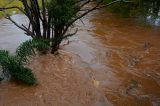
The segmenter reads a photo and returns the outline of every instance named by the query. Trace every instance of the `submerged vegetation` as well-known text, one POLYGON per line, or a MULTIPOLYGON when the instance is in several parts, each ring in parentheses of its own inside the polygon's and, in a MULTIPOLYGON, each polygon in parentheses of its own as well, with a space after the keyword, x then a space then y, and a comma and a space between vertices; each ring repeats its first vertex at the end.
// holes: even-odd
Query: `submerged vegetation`
POLYGON ((10 55, 8 51, 0 50, 0 65, 2 66, 3 72, 5 75, 9 75, 13 78, 18 81, 20 81, 29 85, 32 85, 36 83, 36 80, 31 70, 31 69, 25 67, 21 64, 20 63, 18 59, 14 56, 10 55))
POLYGON ((36 54, 36 50, 37 51, 41 54, 45 54, 50 50, 49 41, 37 39, 34 39, 26 41, 19 46, 16 51, 16 56, 22 64, 23 63, 24 63, 28 61, 28 57, 30 57, 36 54))
MULTIPOLYGON (((47 53, 49 50, 48 42, 46 41, 34 39, 33 40, 29 40, 23 43, 17 48, 16 55, 12 55, 8 53, 10 52, 4 50, 0 50, 0 64, 2 67, 4 76, 7 77, 11 76, 11 78, 16 79, 14 80, 19 81, 29 85, 33 85, 37 83, 36 79, 33 73, 32 74, 32 70, 25 66, 29 58, 30 57, 36 54, 36 52, 38 52, 42 54, 47 53)), ((3 80, 3 78, 0 79, 3 80)))

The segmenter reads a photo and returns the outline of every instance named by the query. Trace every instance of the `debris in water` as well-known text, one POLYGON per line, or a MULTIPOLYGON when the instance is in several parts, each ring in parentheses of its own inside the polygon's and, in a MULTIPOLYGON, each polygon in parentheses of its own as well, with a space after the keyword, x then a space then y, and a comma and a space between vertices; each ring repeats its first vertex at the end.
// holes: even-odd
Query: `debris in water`
POLYGON ((144 50, 147 50, 151 47, 151 43, 149 42, 145 42, 143 46, 144 50))
POLYGON ((92 76, 92 81, 95 87, 98 87, 99 85, 99 81, 98 81, 93 77, 92 76))
POLYGON ((134 80, 131 80, 129 83, 129 84, 126 90, 126 94, 129 95, 131 91, 135 90, 138 86, 138 82, 134 80))

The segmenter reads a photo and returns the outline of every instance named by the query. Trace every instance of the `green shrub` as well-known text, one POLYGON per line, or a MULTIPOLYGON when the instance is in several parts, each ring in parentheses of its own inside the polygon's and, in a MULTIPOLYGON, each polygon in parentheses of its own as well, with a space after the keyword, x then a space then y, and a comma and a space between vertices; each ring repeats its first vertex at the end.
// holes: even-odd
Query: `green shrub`
POLYGON ((6 73, 10 74, 12 78, 16 80, 24 83, 28 85, 32 85, 36 84, 36 79, 31 70, 30 69, 25 67, 21 64, 18 63, 20 63, 18 59, 16 58, 14 57, 16 56, 11 56, 8 51, 2 50, 0 50, 0 64, 2 67, 4 73, 6 73))
POLYGON ((23 43, 17 48, 16 52, 16 56, 19 61, 19 63, 24 63, 28 61, 27 57, 31 57, 29 56, 35 55, 35 53, 34 49, 32 45, 33 45, 32 42, 32 40, 29 40, 23 43))
POLYGON ((28 61, 28 57, 30 57, 36 54, 36 51, 40 52, 42 54, 46 54, 50 49, 49 41, 37 39, 34 39, 26 41, 19 46, 16 51, 16 56, 19 60, 19 62, 24 63, 28 61))
MULTIPOLYGON (((33 40, 29 40, 23 43, 18 47, 16 51, 16 55, 14 56, 10 55, 8 51, 2 50, 0 50, 0 64, 2 67, 4 75, 6 75, 8 74, 17 81, 20 81, 24 83, 29 85, 33 85, 36 84, 36 79, 33 73, 32 74, 32 70, 28 68, 23 66, 28 60, 28 58, 36 54, 36 51, 40 52, 41 54, 45 54, 50 50, 50 46, 49 41, 38 39, 31 39, 33 40)), ((0 78, 0 80, 3 80, 3 78, 0 78)))
POLYGON ((50 49, 50 44, 48 43, 51 43, 47 40, 38 39, 34 39, 32 40, 33 44, 33 48, 37 50, 38 52, 42 54, 46 54, 50 49))
POLYGON ((36 80, 33 74, 31 69, 23 67, 24 66, 18 66, 17 68, 17 65, 12 65, 14 66, 10 66, 13 68, 9 70, 12 70, 10 72, 13 77, 14 75, 15 80, 20 81, 24 83, 29 85, 33 85, 36 84, 36 80))

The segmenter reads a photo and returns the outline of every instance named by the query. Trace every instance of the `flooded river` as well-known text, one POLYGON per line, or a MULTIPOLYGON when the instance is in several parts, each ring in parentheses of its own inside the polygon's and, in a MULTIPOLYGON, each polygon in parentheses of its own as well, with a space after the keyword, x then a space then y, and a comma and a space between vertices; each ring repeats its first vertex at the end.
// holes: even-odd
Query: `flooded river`
MULTIPOLYGON (((73 37, 69 39, 69 45, 67 40, 62 43, 59 57, 50 55, 44 56, 37 56, 31 60, 29 65, 34 71, 39 83, 39 85, 35 87, 28 87, 16 84, 13 82, 4 82, 0 83, 0 106, 46 106, 113 106, 160 106, 160 41, 160 27, 141 27, 132 19, 124 19, 105 11, 99 11, 89 15, 83 19, 84 23, 77 22, 76 25, 79 29, 78 33, 73 37)), ((0 25, 0 48, 9 50, 13 53, 18 45, 22 42, 30 38, 23 34, 24 33, 7 20, 1 18, 0 25)), ((17 20, 23 19, 23 22, 25 22, 23 15, 15 15, 13 18, 17 20)))
MULTIPOLYGON (((150 28, 152 27, 146 27, 146 28, 138 26, 133 20, 129 19, 122 19, 115 15, 109 14, 105 14, 105 12, 100 12, 92 21, 96 29, 92 30, 93 36, 100 40, 102 44, 106 50, 106 56, 99 60, 103 60, 102 64, 106 67, 105 70, 107 76, 104 78, 105 80, 106 85, 102 85, 106 96, 113 104, 123 106, 149 106, 151 105, 156 106, 160 106, 160 90, 159 92, 160 86, 160 48, 159 50, 160 44, 159 40, 160 38, 160 28, 156 27, 150 28)), ((98 51, 103 52, 103 49, 98 51)))

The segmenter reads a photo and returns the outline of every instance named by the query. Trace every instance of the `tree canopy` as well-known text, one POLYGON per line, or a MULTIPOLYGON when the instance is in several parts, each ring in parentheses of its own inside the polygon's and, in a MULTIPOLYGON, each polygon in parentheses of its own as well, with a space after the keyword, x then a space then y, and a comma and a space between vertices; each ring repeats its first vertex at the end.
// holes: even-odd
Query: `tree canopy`
MULTIPOLYGON (((8 19, 18 27, 24 31, 25 33, 33 38, 40 39, 45 39, 49 40, 52 48, 52 53, 53 53, 59 49, 59 46, 63 39, 64 39, 75 34, 77 30, 76 29, 74 33, 69 33, 68 30, 74 25, 75 21, 76 21, 82 18, 82 17, 95 10, 98 9, 109 6, 118 2, 124 1, 122 2, 127 2, 129 1, 119 0, 115 0, 110 2, 106 2, 106 3, 102 0, 97 0, 97 2, 94 1, 96 0, 17 0, 24 6, 13 6, 1 7, 0 10, 1 11, 5 12, 6 10, 13 9, 17 9, 20 11, 28 18, 29 22, 28 26, 23 25, 20 25, 13 20, 9 14, 6 14, 6 18, 8 19), (91 6, 86 6, 88 5, 93 5, 91 6)), ((14 0, 10 0, 12 1, 14 0)))

